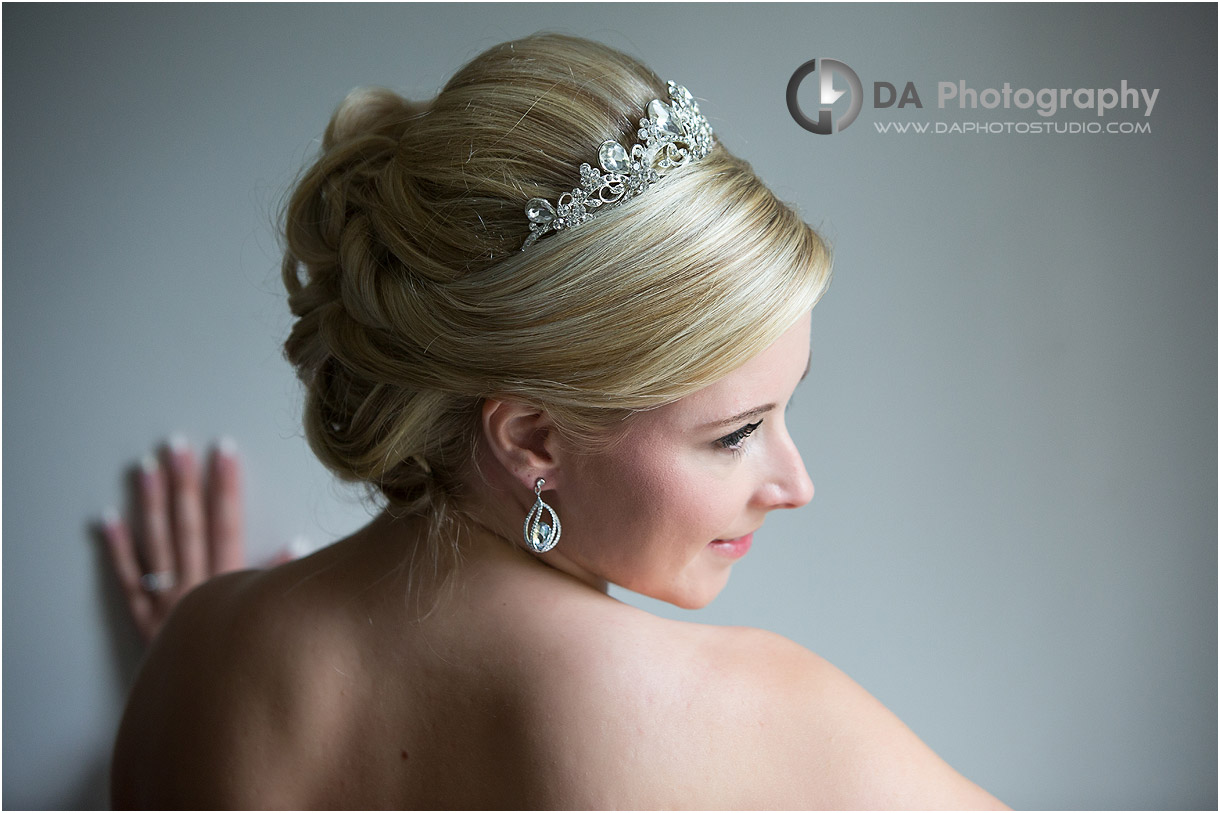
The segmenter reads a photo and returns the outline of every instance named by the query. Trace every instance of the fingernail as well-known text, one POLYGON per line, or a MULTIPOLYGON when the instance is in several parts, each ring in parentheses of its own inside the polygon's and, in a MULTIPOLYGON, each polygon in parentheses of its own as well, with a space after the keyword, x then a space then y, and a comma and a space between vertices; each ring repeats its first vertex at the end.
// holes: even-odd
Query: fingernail
POLYGON ((220 454, 229 457, 234 457, 237 453, 237 445, 234 439, 226 435, 219 438, 217 442, 217 449, 220 454))
POLYGON ((159 465, 156 459, 153 455, 149 454, 144 456, 141 460, 140 465, 145 475, 150 477, 156 475, 159 470, 159 465))
POLYGON ((175 432, 168 439, 168 445, 172 453, 179 454, 187 450, 189 444, 184 434, 175 432))
POLYGON ((290 542, 288 548, 294 558, 302 558, 310 554, 313 550, 313 546, 309 539, 303 535, 297 535, 290 542))
POLYGON ((119 515, 116 509, 112 507, 107 507, 102 512, 102 522, 104 526, 109 527, 115 526, 119 523, 120 519, 119 515))

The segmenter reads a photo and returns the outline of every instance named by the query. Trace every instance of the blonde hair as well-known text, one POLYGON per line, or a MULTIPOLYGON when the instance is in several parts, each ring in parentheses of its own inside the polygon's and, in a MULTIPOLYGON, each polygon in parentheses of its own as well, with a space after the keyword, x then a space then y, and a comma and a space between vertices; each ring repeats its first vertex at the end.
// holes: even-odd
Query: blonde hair
MULTIPOLYGON (((461 504, 461 485, 479 439, 480 402, 489 396, 520 400, 546 408, 566 436, 594 445, 636 411, 670 403, 717 380, 765 349, 818 300, 829 281, 829 255, 819 236, 720 143, 701 161, 671 174, 634 199, 576 229, 549 235, 522 253, 529 230, 523 207, 532 196, 554 201, 579 183, 579 164, 591 161, 604 139, 631 145, 648 101, 667 98, 665 84, 639 62, 602 44, 566 36, 541 34, 491 48, 459 71, 432 102, 416 105, 385 89, 356 90, 340 105, 324 135, 321 154, 293 191, 284 214, 286 247, 282 272, 295 322, 284 349, 306 387, 305 432, 317 456, 342 479, 369 483, 397 510, 442 520, 461 504)), ((674 77, 698 89, 697 77, 674 77)))

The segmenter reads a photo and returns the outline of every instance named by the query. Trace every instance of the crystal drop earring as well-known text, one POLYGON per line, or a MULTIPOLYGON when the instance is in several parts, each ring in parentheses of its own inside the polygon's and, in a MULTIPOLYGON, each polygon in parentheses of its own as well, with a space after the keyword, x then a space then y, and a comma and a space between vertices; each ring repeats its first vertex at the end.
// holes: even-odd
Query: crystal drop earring
POLYGON ((552 549, 558 543, 561 533, 561 524, 558 516, 552 507, 542 500, 541 491, 546 482, 544 478, 537 478, 534 488, 536 501, 527 515, 524 525, 524 539, 529 548, 537 553, 543 553, 552 549), (549 515, 549 523, 544 518, 544 513, 549 515))

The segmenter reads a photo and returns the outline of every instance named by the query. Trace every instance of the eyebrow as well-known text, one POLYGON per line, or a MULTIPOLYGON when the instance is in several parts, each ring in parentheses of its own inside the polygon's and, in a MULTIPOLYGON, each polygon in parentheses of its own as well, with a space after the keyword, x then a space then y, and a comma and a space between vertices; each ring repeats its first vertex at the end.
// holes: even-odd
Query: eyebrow
MULTIPOLYGON (((761 416, 772 410, 776 407, 775 403, 764 404, 724 419, 711 422, 707 425, 709 428, 726 426, 739 423, 745 421, 761 416)), ((811 367, 812 355, 810 354, 806 367, 799 381, 803 383, 809 372, 811 367)))
POLYGON ((739 423, 762 415, 774 409, 776 405, 772 403, 757 407, 727 418, 709 423, 707 427, 720 427, 739 423))

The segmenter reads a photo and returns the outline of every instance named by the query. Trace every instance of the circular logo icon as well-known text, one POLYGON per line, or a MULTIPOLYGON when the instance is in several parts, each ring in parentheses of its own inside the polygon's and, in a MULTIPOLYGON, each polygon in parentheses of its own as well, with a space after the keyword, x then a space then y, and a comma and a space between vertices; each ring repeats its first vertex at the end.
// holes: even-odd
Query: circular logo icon
POLYGON ((856 73, 845 63, 832 59, 820 58, 810 60, 798 68, 791 77, 787 89, 787 105, 794 120, 805 129, 818 135, 827 135, 844 130, 855 120, 862 106, 863 93, 861 83, 856 73), (815 71, 818 75, 819 105, 816 121, 806 116, 799 105, 798 92, 803 80, 815 71), (834 105, 844 94, 850 92, 849 102, 846 112, 835 119, 834 105), (836 89, 835 84, 836 75, 847 85, 846 89, 836 89))

